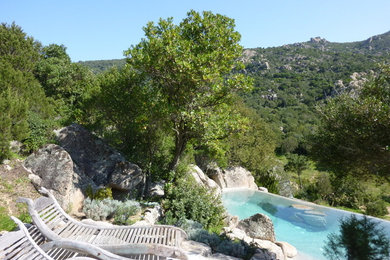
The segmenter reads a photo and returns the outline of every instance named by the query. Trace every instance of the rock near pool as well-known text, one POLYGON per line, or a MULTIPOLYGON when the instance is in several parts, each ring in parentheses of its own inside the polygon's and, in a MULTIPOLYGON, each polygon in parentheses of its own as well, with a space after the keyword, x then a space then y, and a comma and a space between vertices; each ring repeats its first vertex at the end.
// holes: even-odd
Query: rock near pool
POLYGON ((275 242, 275 238, 274 227, 271 219, 267 216, 263 214, 259 213, 256 214, 246 219, 240 221, 236 228, 238 228, 244 231, 250 237, 258 239, 267 240, 274 242, 275 242))

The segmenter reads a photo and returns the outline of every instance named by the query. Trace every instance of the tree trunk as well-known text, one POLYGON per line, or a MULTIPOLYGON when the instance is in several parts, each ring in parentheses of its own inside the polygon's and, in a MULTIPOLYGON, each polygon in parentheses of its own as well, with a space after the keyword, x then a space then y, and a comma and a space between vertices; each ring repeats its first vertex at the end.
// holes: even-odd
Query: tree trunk
POLYGON ((298 172, 299 184, 300 190, 302 190, 302 183, 301 178, 301 174, 302 173, 298 172))
POLYGON ((169 170, 173 171, 174 170, 175 170, 178 165, 180 158, 185 149, 187 142, 187 140, 182 133, 178 132, 177 133, 175 139, 175 146, 174 157, 169 166, 169 170))

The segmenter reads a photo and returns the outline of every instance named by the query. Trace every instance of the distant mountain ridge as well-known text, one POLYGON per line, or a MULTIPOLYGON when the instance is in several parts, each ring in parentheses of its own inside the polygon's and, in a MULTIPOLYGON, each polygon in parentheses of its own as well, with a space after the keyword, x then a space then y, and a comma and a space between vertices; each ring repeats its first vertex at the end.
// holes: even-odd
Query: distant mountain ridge
MULTIPOLYGON (((330 42, 320 37, 316 37, 312 38, 307 42, 299 43, 291 44, 296 46, 316 48, 324 51, 328 51, 341 52, 339 51, 347 52, 351 52, 363 54, 386 55, 390 54, 390 31, 386 32, 386 33, 373 36, 367 39, 362 41, 341 43, 335 42, 330 42)), ((288 46, 287 44, 283 46, 288 46)))
MULTIPOLYGON (((386 55, 390 55, 390 30, 388 32, 381 34, 373 36, 365 40, 361 41, 341 43, 335 42, 330 42, 323 38, 319 37, 312 37, 309 41, 283 45, 279 47, 272 47, 274 48, 287 47, 314 48, 322 51, 341 52, 346 52, 363 54, 380 55, 378 56, 386 55)), ((99 73, 104 71, 113 66, 119 67, 125 65, 125 59, 112 59, 110 60, 99 60, 79 61, 79 63, 83 64, 92 69, 95 73, 99 73)), ((264 48, 267 49, 273 49, 271 48, 264 48)))

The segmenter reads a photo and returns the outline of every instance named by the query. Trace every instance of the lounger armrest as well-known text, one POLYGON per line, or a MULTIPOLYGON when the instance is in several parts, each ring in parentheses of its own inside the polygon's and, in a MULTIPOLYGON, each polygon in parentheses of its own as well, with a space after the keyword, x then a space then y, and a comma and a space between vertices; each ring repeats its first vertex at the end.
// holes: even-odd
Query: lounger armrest
POLYGON ((78 252, 83 254, 87 254, 102 260, 129 260, 129 258, 122 257, 100 248, 94 245, 84 242, 76 241, 72 240, 62 239, 63 240, 58 240, 49 242, 42 245, 41 249, 46 252, 52 249, 59 248, 69 249, 69 250, 78 252))
POLYGON ((18 203, 26 203, 28 206, 29 207, 33 208, 33 205, 34 203, 32 199, 21 197, 20 197, 15 201, 18 203))
POLYGON ((46 188, 42 187, 38 190, 39 192, 40 193, 44 195, 49 195, 49 192, 46 188))

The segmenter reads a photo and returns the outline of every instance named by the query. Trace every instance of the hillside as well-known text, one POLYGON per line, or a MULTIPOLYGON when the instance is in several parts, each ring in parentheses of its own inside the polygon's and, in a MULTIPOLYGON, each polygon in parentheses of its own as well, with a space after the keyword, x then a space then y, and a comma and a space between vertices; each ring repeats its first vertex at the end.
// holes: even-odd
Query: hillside
POLYGON ((319 37, 313 38, 307 42, 293 44, 272 48, 265 48, 245 49, 243 59, 246 64, 246 72, 255 79, 254 90, 244 96, 247 104, 256 109, 261 116, 274 125, 275 129, 280 129, 281 139, 280 147, 283 152, 289 152, 299 147, 306 150, 302 141, 304 136, 309 134, 317 124, 317 118, 315 114, 315 106, 328 97, 335 95, 357 85, 362 78, 367 77, 371 70, 377 70, 378 64, 388 61, 390 56, 390 32, 384 34, 372 37, 364 41, 349 43, 332 43, 319 37))
POLYGON ((125 60, 123 59, 113 59, 111 60, 103 60, 83 61, 79 61, 79 63, 84 65, 88 67, 96 74, 100 73, 112 67, 120 67, 124 66, 125 62, 125 60))
MULTIPOLYGON (((359 83, 360 79, 366 77, 371 70, 377 70, 378 64, 388 61, 390 57, 390 31, 383 34, 374 36, 362 41, 346 43, 340 43, 330 42, 320 37, 315 37, 306 42, 290 44, 278 47, 246 49, 242 58, 246 65, 245 72, 254 78, 254 88, 252 92, 244 95, 244 99, 248 105, 256 110, 265 120, 273 125, 275 132, 280 133, 279 146, 282 152, 290 152, 297 148, 305 150, 303 142, 304 137, 311 133, 313 128, 317 125, 317 118, 315 114, 315 106, 326 98, 347 90, 359 83)), ((96 73, 102 72, 113 66, 124 66, 125 60, 108 60, 86 61, 81 63, 89 67, 96 73)))

